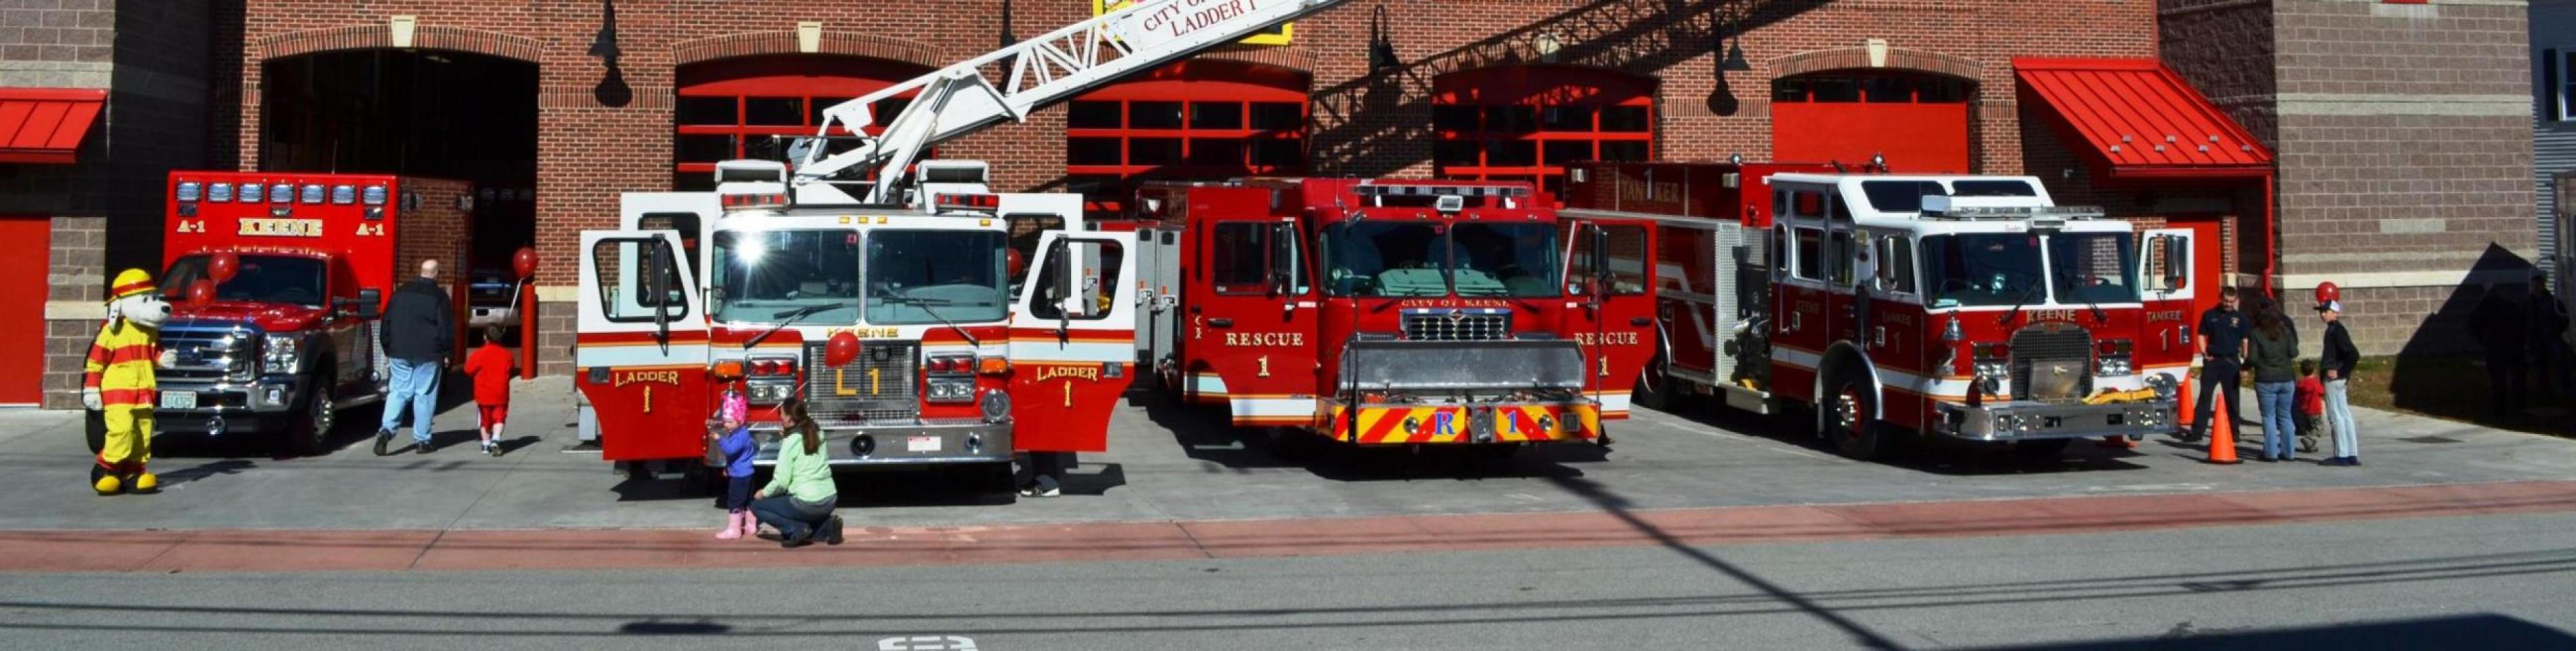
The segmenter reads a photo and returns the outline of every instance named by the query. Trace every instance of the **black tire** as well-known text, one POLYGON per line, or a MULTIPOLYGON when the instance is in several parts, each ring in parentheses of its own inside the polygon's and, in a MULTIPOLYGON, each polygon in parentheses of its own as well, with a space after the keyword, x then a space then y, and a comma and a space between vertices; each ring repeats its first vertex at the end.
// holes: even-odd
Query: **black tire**
POLYGON ((2029 460, 2055 460, 2060 458, 2066 449, 2070 447, 2074 439, 2048 439, 2016 441, 2013 445, 2013 452, 2016 456, 2029 460))
POLYGON ((650 481, 656 478, 656 473, 649 461, 630 461, 622 464, 627 480, 641 482, 650 481))
POLYGON ((334 394, 327 382, 311 379, 315 386, 296 414, 289 417, 289 422, 283 430, 285 451, 300 457, 320 456, 326 452, 336 423, 336 413, 332 405, 334 394))
POLYGON ((1284 461, 1301 461, 1310 457, 1314 445, 1318 443, 1316 436, 1299 428, 1273 426, 1262 429, 1263 447, 1272 457, 1284 461))
POLYGON ((1659 352, 1644 368, 1632 391, 1632 402, 1636 406, 1668 412, 1676 399, 1675 386, 1678 381, 1666 372, 1666 359, 1659 352))
POLYGON ((1853 374, 1845 373, 1835 378, 1826 394, 1819 397, 1818 408, 1823 416, 1818 433, 1832 444, 1840 454, 1856 460, 1875 461, 1886 458, 1893 447, 1885 425, 1867 415, 1874 412, 1878 398, 1853 374))

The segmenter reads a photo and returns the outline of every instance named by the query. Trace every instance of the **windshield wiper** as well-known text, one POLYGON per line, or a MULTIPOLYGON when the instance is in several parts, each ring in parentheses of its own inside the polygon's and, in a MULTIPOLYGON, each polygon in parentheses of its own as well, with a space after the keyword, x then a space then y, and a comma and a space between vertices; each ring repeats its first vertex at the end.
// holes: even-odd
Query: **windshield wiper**
POLYGON ((2012 321, 2029 301, 2036 297, 2045 287, 2043 283, 2033 282, 2028 287, 2016 301, 2012 308, 1998 320, 1998 325, 2008 327, 2012 321))
POLYGON ((966 339, 973 347, 981 348, 980 341, 971 333, 933 308, 934 305, 948 305, 953 303, 943 299, 933 299, 910 296, 908 290, 894 293, 884 299, 892 302, 908 304, 921 308, 924 313, 928 314, 966 339))
POLYGON ((2096 302, 2085 296, 2080 292, 2074 292, 2070 289, 2075 295, 2080 300, 2085 304, 2096 318, 2098 324, 2107 323, 2107 317, 2104 311, 2100 308, 2096 302))
POLYGON ((752 348, 778 332, 804 318, 839 307, 831 304, 820 304, 773 313, 772 318, 783 320, 767 330, 746 341, 743 346, 745 350, 752 348))

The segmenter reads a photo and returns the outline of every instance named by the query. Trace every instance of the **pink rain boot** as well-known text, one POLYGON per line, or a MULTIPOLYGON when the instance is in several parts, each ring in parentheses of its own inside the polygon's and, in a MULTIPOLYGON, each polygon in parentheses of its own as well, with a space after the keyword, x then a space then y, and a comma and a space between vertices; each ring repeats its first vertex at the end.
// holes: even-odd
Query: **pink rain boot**
POLYGON ((757 538, 759 522, 753 514, 746 510, 739 513, 740 521, 738 532, 740 538, 757 538))
POLYGON ((742 522, 748 514, 741 512, 728 512, 728 519, 724 527, 714 536, 718 539, 723 540, 734 540, 741 537, 742 522))

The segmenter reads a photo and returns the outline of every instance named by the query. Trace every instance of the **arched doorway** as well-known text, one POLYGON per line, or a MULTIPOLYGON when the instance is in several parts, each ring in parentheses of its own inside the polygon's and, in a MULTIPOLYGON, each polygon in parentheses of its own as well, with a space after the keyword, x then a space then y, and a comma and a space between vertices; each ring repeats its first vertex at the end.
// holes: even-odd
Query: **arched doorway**
MULTIPOLYGON (((829 55, 766 55, 722 59, 686 65, 678 68, 674 122, 673 189, 683 191, 712 191, 712 172, 718 161, 741 158, 778 159, 784 155, 783 140, 771 136, 809 136, 815 134, 824 110, 837 104, 925 74, 931 69, 909 63, 865 57, 829 55)), ((873 135, 910 101, 900 97, 879 102, 873 113, 877 123, 866 130, 873 135)))
POLYGON ((1069 187, 1088 196, 1086 211, 1094 218, 1120 216, 1136 185, 1146 180, 1216 180, 1251 175, 1292 175, 1305 173, 1309 75, 1289 68, 1221 59, 1196 59, 1176 63, 1071 100, 1067 108, 1066 173, 1069 187))
POLYGON ((1936 74, 1871 69, 1824 71, 1781 78, 1772 83, 1773 160, 1792 162, 1841 162, 1854 165, 1866 164, 1874 156, 1884 156, 1891 171, 1965 173, 1970 171, 1968 98, 1973 88, 1967 80, 1936 74))
MULTIPOLYGON (((262 70, 260 169, 285 172, 387 173, 462 180, 475 189, 474 229, 466 277, 477 286, 476 303, 487 301, 485 286, 508 288, 510 253, 534 243, 538 126, 538 65, 525 60, 452 50, 374 48, 326 51, 268 60, 262 70)), ((499 301, 509 301, 506 289, 491 294, 499 301)))
POLYGON ((1642 161, 1654 158, 1656 80, 1615 71, 1580 66, 1532 65, 1485 68, 1449 73, 1435 80, 1434 126, 1439 134, 1434 156, 1438 176, 1469 180, 1514 180, 1538 183, 1552 194, 1562 193, 1565 164, 1587 160, 1642 161))

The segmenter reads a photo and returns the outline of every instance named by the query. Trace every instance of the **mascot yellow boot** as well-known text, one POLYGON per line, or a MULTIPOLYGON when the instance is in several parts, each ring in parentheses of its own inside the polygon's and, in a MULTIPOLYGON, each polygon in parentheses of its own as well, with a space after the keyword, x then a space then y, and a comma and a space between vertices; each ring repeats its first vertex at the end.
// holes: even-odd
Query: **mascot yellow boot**
POLYGON ((82 401, 87 409, 102 412, 106 432, 91 474, 94 489, 103 496, 129 491, 148 494, 158 489, 158 480, 147 468, 156 394, 155 365, 166 361, 158 345, 161 326, 171 317, 171 307, 159 296, 150 274, 137 268, 120 272, 111 287, 107 318, 88 352, 82 401))

